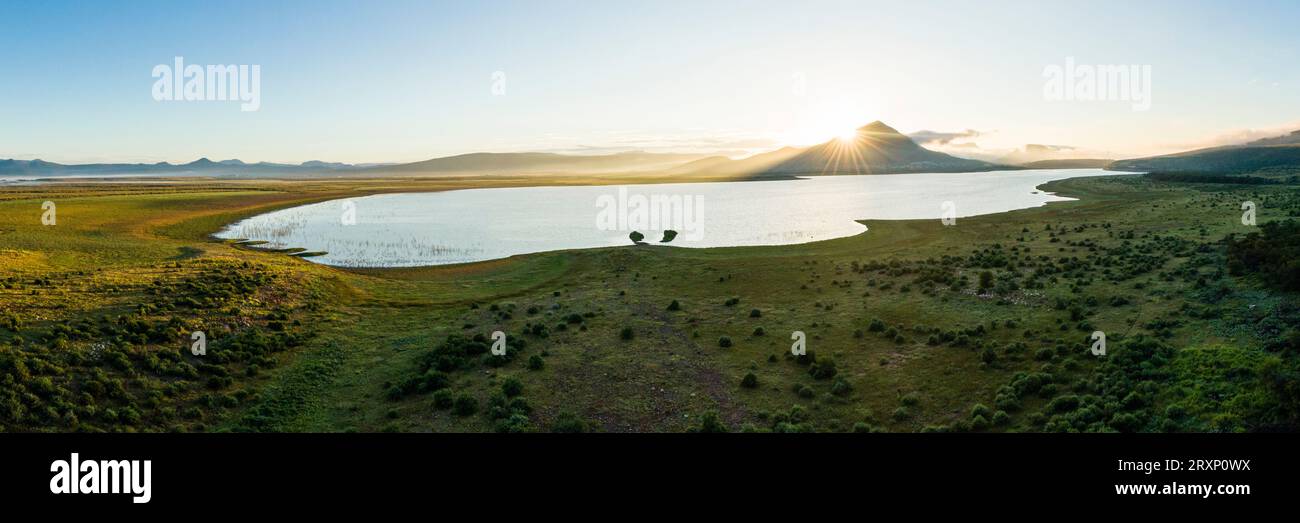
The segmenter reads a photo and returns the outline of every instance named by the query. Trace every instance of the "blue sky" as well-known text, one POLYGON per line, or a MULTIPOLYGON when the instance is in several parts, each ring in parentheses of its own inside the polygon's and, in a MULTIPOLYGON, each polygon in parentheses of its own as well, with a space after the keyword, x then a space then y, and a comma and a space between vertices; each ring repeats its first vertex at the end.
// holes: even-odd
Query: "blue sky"
POLYGON ((927 2, 713 1, 329 2, 1 2, 0 6, 0 157, 68 162, 111 161, 189 161, 201 156, 262 161, 392 162, 474 151, 543 150, 753 150, 830 139, 841 129, 881 119, 903 131, 976 131, 968 147, 993 152, 1037 142, 1126 155, 1166 152, 1285 130, 1300 121, 1300 2, 927 2), (233 102, 159 102, 151 98, 152 68, 177 56, 192 64, 260 64, 261 110, 243 113, 233 102), (1083 64, 1140 64, 1152 67, 1151 110, 1134 112, 1127 103, 1044 100, 1042 70, 1069 57, 1083 64), (505 95, 492 95, 493 72, 506 73, 505 95))

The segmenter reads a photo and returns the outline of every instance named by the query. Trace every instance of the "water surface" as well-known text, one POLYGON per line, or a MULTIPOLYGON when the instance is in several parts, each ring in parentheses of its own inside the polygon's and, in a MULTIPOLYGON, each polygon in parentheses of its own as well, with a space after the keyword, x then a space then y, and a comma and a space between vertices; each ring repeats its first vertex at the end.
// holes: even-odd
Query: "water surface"
POLYGON ((866 229, 856 219, 940 219, 946 216, 959 218, 1040 206, 1049 202, 1070 200, 1036 189, 1043 183, 1072 177, 1124 174, 1096 169, 1073 169, 859 176, 828 176, 776 181, 473 189, 431 193, 386 194, 317 203, 281 210, 245 219, 222 230, 216 237, 266 241, 270 248, 301 248, 329 253, 309 259, 331 265, 361 267, 401 267, 472 262, 537 252, 629 244, 632 229, 644 233, 648 242, 659 242, 663 228, 677 230, 680 235, 668 245, 683 247, 709 247, 795 244, 855 235, 866 229), (665 212, 650 213, 645 205, 653 202, 665 212), (659 223, 647 223, 657 213, 659 223))

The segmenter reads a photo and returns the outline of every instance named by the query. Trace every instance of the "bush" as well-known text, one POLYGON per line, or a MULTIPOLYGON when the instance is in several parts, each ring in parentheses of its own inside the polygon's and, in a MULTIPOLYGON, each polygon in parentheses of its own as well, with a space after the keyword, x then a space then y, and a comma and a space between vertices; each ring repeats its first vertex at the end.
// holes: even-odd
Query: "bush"
POLYGON ((852 385, 847 380, 842 377, 836 378, 831 387, 831 394, 842 397, 852 393, 854 389, 852 385))
POLYGON ((636 243, 641 243, 644 238, 644 234, 637 231, 632 231, 629 235, 630 240, 636 243))
POLYGON ((991 365, 996 362, 997 358, 996 352, 990 347, 986 347, 980 351, 980 359, 982 363, 991 365))
POLYGON ((762 315, 760 310, 758 309, 752 309, 750 312, 749 317, 752 318, 758 318, 762 315))
POLYGON ((468 394, 463 393, 456 396, 453 405, 453 410, 456 415, 463 417, 473 415, 478 409, 478 402, 476 398, 468 394))
POLYGON ((524 433, 532 431, 531 421, 524 415, 515 413, 505 419, 498 422, 495 427, 496 432, 501 433, 524 433))
POLYGON ((586 426, 582 419, 571 412, 564 411, 558 414, 551 426, 551 432, 556 433, 581 433, 586 432, 586 426))
POLYGON ((620 338, 625 341, 631 341, 634 337, 634 330, 630 327, 624 327, 620 332, 620 338))
POLYGON ((758 378, 753 372, 749 372, 742 378, 741 382, 741 386, 747 388, 754 388, 758 387, 758 378))
POLYGON ((908 408, 904 406, 900 406, 894 410, 892 414, 892 418, 897 421, 902 421, 908 419, 911 415, 911 414, 908 408))
POLYGON ((837 371, 835 361, 830 358, 824 358, 813 363, 809 368, 809 374, 815 379, 820 380, 832 378, 836 375, 837 371))
POLYGON ((722 423, 717 412, 710 411, 701 416, 701 426, 695 431, 701 433, 726 433, 730 432, 729 427, 722 423))
POLYGON ((992 421, 993 425, 1004 426, 1010 423, 1010 418, 1006 411, 998 410, 993 414, 992 421))
POLYGON ((990 418, 992 415, 991 410, 986 406, 982 404, 976 404, 971 411, 971 418, 978 417, 990 418))
POLYGON ((450 390, 444 389, 434 393, 433 400, 435 408, 442 410, 452 408, 454 399, 450 390))
POLYGON ((1074 395, 1065 395, 1053 399, 1046 407, 1046 411, 1053 413, 1065 413, 1073 411, 1077 409, 1079 405, 1079 398, 1074 395))
POLYGON ((528 358, 527 364, 527 368, 531 370, 539 370, 543 369, 544 365, 544 361, 542 357, 538 355, 533 355, 528 358))
MULTIPOLYGON (((490 343, 483 334, 478 334, 471 338, 459 334, 449 335, 442 343, 432 350, 422 355, 419 360, 420 370, 425 371, 432 369, 444 372, 448 372, 469 367, 473 357, 489 353, 490 343)), ((514 351, 507 351, 507 357, 523 347, 524 341, 520 339, 514 339, 514 351)))
POLYGON ((669 305, 667 308, 668 311, 679 311, 681 308, 680 304, 677 300, 673 300, 669 305))
POLYGON ((728 348, 732 346, 732 340, 727 336, 721 336, 718 341, 719 346, 723 348, 728 348))
POLYGON ((502 392, 508 397, 516 397, 523 393, 523 382, 512 376, 504 380, 501 387, 502 392))
POLYGON ((1270 222, 1262 224, 1259 232, 1253 232, 1239 240, 1230 236, 1228 242, 1228 269, 1231 274, 1260 273, 1265 281, 1281 289, 1294 291, 1300 289, 1300 221, 1288 220, 1281 222, 1270 222))

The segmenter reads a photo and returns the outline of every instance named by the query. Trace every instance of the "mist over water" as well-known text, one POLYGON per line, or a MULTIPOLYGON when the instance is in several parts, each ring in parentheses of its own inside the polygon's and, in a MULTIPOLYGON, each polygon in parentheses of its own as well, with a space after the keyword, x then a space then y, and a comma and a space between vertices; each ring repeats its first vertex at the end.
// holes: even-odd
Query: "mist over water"
POLYGON ((628 245, 631 229, 643 232, 647 243, 658 243, 664 229, 676 229, 680 235, 667 245, 691 248, 796 244, 855 235, 867 229, 855 219, 941 219, 946 201, 951 203, 958 218, 1040 206, 1050 202, 1071 200, 1037 190, 1042 183, 1074 177, 1128 174, 1097 169, 1073 169, 859 176, 828 176, 776 181, 473 189, 431 193, 384 194, 311 204, 255 216, 230 225, 215 235, 219 238, 265 241, 268 248, 301 248, 329 253, 307 259, 328 265, 358 267, 403 267, 473 262, 546 251, 628 245), (633 202, 638 196, 647 199, 673 197, 691 207, 691 220, 666 220, 657 227, 636 226, 637 216, 624 205, 608 208, 611 201, 633 202), (600 226, 614 212, 619 222, 632 222, 627 228, 600 226))

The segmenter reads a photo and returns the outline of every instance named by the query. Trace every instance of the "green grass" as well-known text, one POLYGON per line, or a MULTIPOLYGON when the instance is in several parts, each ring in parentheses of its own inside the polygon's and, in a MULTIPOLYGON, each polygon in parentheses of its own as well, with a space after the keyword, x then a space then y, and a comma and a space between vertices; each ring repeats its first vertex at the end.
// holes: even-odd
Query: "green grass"
MULTIPOLYGON (((20 422, 0 418, 5 430, 545 431, 573 415, 596 432, 697 430, 708 411, 731 430, 1159 430, 1244 430, 1287 422, 1264 380, 1267 364, 1295 357, 1264 350, 1273 335, 1259 331, 1259 315, 1290 299, 1250 278, 1221 274, 1224 235, 1251 230, 1240 223, 1242 200, 1257 202, 1259 223, 1295 215, 1299 204, 1291 186, 1224 187, 1157 182, 1136 176, 1064 180, 1044 187, 1080 200, 959 221, 951 228, 934 221, 867 221, 868 232, 853 237, 794 246, 697 249, 633 246, 539 254, 458 266, 384 270, 344 270, 209 239, 207 235, 237 218, 301 203, 376 191, 435 190, 464 186, 470 181, 373 181, 168 184, 139 190, 114 186, 50 187, 51 194, 7 194, 0 201, 0 259, 17 288, 0 289, 0 319, 14 314, 22 327, 0 330, 0 348, 17 339, 40 340, 57 325, 129 312, 154 299, 146 292, 153 279, 193 277, 205 262, 236 268, 246 261, 274 278, 253 293, 262 298, 218 307, 154 311, 150 318, 202 326, 231 314, 246 320, 228 333, 267 331, 271 315, 284 314, 298 322, 286 331, 304 336, 304 344, 276 355, 276 364, 251 377, 239 363, 228 387, 147 400, 168 383, 143 368, 105 371, 126 385, 127 397, 102 398, 104 404, 137 406, 141 419, 101 421, 78 414, 75 396, 101 365, 67 362, 27 346, 22 354, 50 363, 23 380, 47 375, 69 392, 15 397, 31 415, 20 422), (419 373, 419 360, 450 334, 488 335, 498 329, 528 343, 506 365, 494 368, 477 359, 450 374, 449 393, 476 398, 479 412, 465 417, 437 405, 433 392, 388 399, 387 388, 419 373), (1124 385, 1148 403, 1120 406, 1103 378, 1132 371, 1089 355, 1087 334, 1107 331, 1109 359, 1142 335, 1171 348, 1171 361, 1155 370, 1167 378, 1124 385), (1019 396, 1018 406, 992 421, 1000 393, 1023 372, 1052 375, 1052 387, 1019 396), (806 332, 808 349, 820 360, 834 359, 835 378, 817 379, 789 355, 792 331, 806 332), (520 380, 527 408, 492 409, 493 397, 508 377, 520 380), (40 226, 40 201, 58 202, 59 225, 40 226), (208 408, 203 394, 235 395, 244 399, 208 408), (205 409, 199 422, 167 414, 195 405, 205 409), (868 328, 877 319, 903 338, 900 342, 868 328), (994 290, 979 294, 980 272, 993 274, 994 290), (966 342, 928 340, 967 331, 966 342), (1044 412, 1064 408, 1070 396, 1083 399, 1075 410, 1044 412), (69 412, 84 421, 71 427, 62 421, 69 412), (750 372, 758 378, 753 389, 740 384, 750 372), (33 280, 51 278, 32 295, 33 280), (528 368, 532 357, 544 361, 541 369, 528 368), (525 327, 545 325, 544 337, 525 327), (990 416, 971 416, 979 404, 990 416)), ((133 353, 181 349, 180 341, 131 347, 133 353)), ((81 351, 98 340, 73 338, 64 350, 81 351)), ((21 383, 24 392, 44 385, 21 383)))

